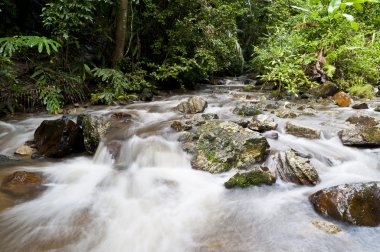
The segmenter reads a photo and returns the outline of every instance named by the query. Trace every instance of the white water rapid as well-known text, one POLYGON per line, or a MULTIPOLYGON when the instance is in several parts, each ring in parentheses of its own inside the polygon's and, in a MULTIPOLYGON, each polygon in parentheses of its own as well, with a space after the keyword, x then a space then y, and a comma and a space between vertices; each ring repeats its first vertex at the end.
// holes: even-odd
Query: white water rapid
MULTIPOLYGON (((322 181, 314 187, 284 183, 278 178, 275 185, 228 190, 222 184, 235 173, 213 174, 192 169, 190 163, 191 156, 182 151, 177 139, 180 134, 169 128, 170 122, 180 116, 173 108, 181 101, 187 99, 190 95, 180 95, 163 98, 155 102, 97 109, 87 109, 87 113, 109 116, 115 112, 126 112, 132 115, 132 127, 114 134, 113 138, 121 140, 122 145, 119 156, 115 161, 108 151, 106 142, 101 143, 94 157, 74 157, 57 161, 22 161, 11 167, 0 166, 0 175, 9 174, 16 170, 38 171, 45 175, 47 189, 38 197, 28 201, 17 201, 2 209, 0 204, 0 252, 27 251, 60 251, 131 252, 221 252, 322 251, 380 251, 380 228, 357 227, 328 219, 344 230, 334 236, 318 229, 310 222, 325 219, 314 211, 307 197, 320 189, 344 183, 355 182, 380 181, 380 158, 379 149, 363 149, 344 147, 337 136, 338 129, 347 127, 343 121, 350 115, 356 112, 351 109, 341 109, 331 105, 317 112, 315 117, 301 116, 293 121, 316 127, 323 131, 323 138, 319 140, 309 140, 284 134, 284 124, 289 119, 279 119, 278 140, 269 140, 272 155, 289 147, 310 154, 322 181)), ((46 116, 0 122, 0 154, 10 154, 27 140, 31 140, 35 129, 46 116)), ((244 98, 236 97, 236 91, 206 89, 199 93, 210 103, 205 113, 217 113, 223 121, 237 118, 229 111, 244 98)), ((263 99, 263 94, 254 94, 254 100, 260 103, 263 99)), ((372 109, 363 113, 380 118, 372 109)), ((267 161, 268 166, 274 171, 272 156, 267 161)), ((0 201, 6 197, 0 192, 0 201)))

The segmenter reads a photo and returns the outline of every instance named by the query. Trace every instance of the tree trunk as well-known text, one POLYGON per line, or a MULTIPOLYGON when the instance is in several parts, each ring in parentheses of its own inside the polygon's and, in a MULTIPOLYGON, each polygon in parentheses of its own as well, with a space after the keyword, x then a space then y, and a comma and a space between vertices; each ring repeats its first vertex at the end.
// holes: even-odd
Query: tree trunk
POLYGON ((115 45, 113 53, 112 62, 113 67, 117 67, 123 57, 125 45, 126 35, 127 22, 127 18, 128 0, 119 0, 118 3, 119 3, 117 11, 116 21, 115 38, 115 45))

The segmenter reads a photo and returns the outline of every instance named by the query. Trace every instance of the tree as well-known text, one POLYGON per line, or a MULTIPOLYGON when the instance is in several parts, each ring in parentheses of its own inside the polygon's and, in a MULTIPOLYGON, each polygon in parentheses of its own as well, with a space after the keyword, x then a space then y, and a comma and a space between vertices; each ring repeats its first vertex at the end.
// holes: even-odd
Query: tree
POLYGON ((125 42, 126 34, 127 22, 128 0, 119 0, 119 4, 118 4, 116 20, 115 37, 114 51, 113 52, 112 63, 113 67, 117 67, 119 64, 124 55, 125 42))

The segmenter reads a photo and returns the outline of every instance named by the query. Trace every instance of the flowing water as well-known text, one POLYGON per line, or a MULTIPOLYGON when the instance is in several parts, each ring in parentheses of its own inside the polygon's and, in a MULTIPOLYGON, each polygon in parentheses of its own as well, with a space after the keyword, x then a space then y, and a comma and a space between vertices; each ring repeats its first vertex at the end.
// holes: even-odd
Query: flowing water
MULTIPOLYGON (((242 190, 226 190, 223 184, 234 172, 215 175, 191 169, 190 156, 182 151, 177 139, 180 134, 173 131, 169 126, 172 120, 181 118, 174 108, 178 103, 194 94, 201 94, 210 103, 205 113, 217 113, 222 120, 238 120, 231 112, 232 108, 247 97, 238 95, 233 89, 206 88, 200 91, 190 94, 165 97, 149 103, 140 103, 119 107, 88 108, 86 112, 107 117, 116 112, 125 112, 132 115, 130 126, 126 129, 115 130, 107 141, 119 139, 122 143, 119 157, 115 161, 108 150, 106 141, 101 143, 94 157, 73 157, 58 161, 44 161, 24 160, 0 165, 0 179, 16 170, 29 170, 42 172, 46 178, 46 191, 34 200, 19 202, 0 192, 0 251, 134 251, 138 252, 165 251, 221 251, 225 252, 236 251, 380 251, 380 228, 357 227, 332 221, 344 230, 336 235, 328 234, 312 225, 311 221, 324 219, 313 211, 307 197, 317 190, 335 185, 353 182, 380 181, 380 158, 379 149, 361 149, 344 147, 337 136, 338 130, 348 126, 343 122, 350 114, 363 113, 380 118, 372 109, 358 112, 348 108, 337 108, 333 105, 318 104, 316 116, 300 116, 292 121, 319 128, 324 132, 321 140, 309 140, 284 134, 284 123, 290 119, 277 119, 279 140, 269 140, 272 154, 290 147, 312 155, 312 162, 320 175, 321 183, 314 187, 283 183, 279 178, 273 186, 252 187, 242 190)), ((0 123, 0 153, 9 155, 27 140, 32 140, 35 128, 48 116, 41 114, 0 123)), ((268 103, 263 93, 256 93, 249 98, 251 102, 268 103)), ((271 156, 266 164, 274 171, 274 165, 271 156)), ((275 115, 267 113, 271 118, 275 115)))

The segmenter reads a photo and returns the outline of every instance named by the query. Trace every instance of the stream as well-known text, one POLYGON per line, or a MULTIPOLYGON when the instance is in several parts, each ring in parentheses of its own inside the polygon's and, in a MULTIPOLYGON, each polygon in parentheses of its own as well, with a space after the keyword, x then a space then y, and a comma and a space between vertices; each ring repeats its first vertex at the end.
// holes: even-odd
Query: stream
MULTIPOLYGON (((124 106, 103 106, 86 108, 84 112, 109 118, 116 112, 124 112, 132 115, 130 127, 116 130, 100 144, 94 156, 75 155, 59 160, 32 160, 28 158, 0 165, 0 179, 17 170, 42 172, 47 179, 46 189, 40 196, 28 201, 16 200, 0 191, 0 251, 96 251, 161 252, 195 251, 199 252, 290 251, 380 251, 380 227, 359 227, 328 219, 344 231, 333 235, 316 228, 311 221, 327 219, 316 213, 308 199, 309 195, 321 189, 340 184, 358 182, 380 181, 380 150, 343 146, 336 132, 349 126, 344 122, 352 114, 365 114, 380 120, 380 113, 374 111, 373 107, 380 104, 380 100, 375 98, 370 104, 371 108, 366 110, 355 110, 351 108, 340 108, 332 103, 315 103, 315 116, 303 115, 293 119, 281 119, 266 110, 265 115, 274 118, 279 125, 277 129, 278 140, 268 139, 271 149, 271 155, 265 163, 274 171, 273 155, 290 147, 312 155, 311 162, 318 171, 321 182, 315 186, 303 186, 282 182, 279 177, 274 185, 228 190, 223 185, 236 171, 219 174, 212 174, 190 168, 191 156, 183 151, 177 139, 181 134, 170 128, 171 122, 182 117, 175 107, 193 95, 200 95, 209 103, 204 113, 217 113, 221 120, 237 121, 242 118, 230 112, 236 105, 244 102, 263 103, 267 104, 277 102, 269 99, 267 93, 257 92, 252 93, 239 92, 239 80, 231 80, 224 86, 205 86, 200 90, 181 94, 162 96, 149 103, 136 103, 124 106), (320 129, 323 137, 318 140, 311 140, 286 134, 284 128, 287 120, 320 129), (106 142, 115 139, 122 141, 120 157, 115 161, 108 152, 106 142)), ((4 121, 0 121, 0 154, 10 155, 27 140, 32 140, 34 131, 43 120, 61 117, 41 113, 23 115, 4 121)), ((307 101, 299 100, 293 102, 303 104, 307 101)), ((68 116, 76 120, 76 113, 68 116)), ((279 101, 280 106, 284 106, 284 101, 279 101)))

